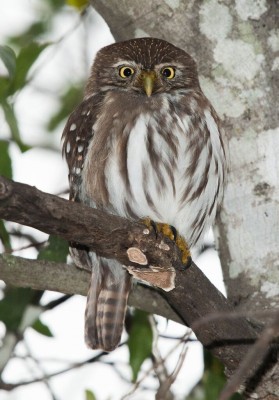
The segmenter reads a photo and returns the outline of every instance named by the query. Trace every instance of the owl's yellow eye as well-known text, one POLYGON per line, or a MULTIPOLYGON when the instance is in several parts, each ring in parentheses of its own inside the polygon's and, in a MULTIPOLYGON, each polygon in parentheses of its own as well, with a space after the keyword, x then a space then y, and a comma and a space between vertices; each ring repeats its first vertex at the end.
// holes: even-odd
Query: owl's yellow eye
POLYGON ((123 78, 127 78, 134 74, 134 69, 130 67, 124 66, 119 69, 119 75, 123 78))
POLYGON ((161 70, 161 74, 168 79, 173 79, 175 75, 175 69, 172 67, 166 67, 161 70))

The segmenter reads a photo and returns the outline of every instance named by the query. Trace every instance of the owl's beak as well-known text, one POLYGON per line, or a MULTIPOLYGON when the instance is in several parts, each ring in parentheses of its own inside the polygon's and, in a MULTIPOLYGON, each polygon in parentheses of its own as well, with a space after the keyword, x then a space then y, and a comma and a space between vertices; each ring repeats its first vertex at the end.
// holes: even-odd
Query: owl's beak
POLYGON ((153 91, 154 85, 156 79, 156 75, 154 71, 144 71, 141 73, 141 77, 143 85, 144 90, 148 97, 150 97, 153 91))

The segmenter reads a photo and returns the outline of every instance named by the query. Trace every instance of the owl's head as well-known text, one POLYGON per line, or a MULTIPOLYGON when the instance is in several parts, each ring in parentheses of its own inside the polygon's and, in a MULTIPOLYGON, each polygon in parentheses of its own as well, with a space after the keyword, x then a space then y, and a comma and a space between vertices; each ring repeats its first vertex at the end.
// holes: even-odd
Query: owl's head
POLYGON ((198 76, 195 62, 191 56, 181 49, 163 40, 152 38, 140 38, 112 44, 101 49, 97 54, 92 69, 86 92, 90 94, 101 91, 105 92, 111 90, 119 90, 149 97, 164 92, 172 92, 181 89, 195 89, 199 88, 198 76))

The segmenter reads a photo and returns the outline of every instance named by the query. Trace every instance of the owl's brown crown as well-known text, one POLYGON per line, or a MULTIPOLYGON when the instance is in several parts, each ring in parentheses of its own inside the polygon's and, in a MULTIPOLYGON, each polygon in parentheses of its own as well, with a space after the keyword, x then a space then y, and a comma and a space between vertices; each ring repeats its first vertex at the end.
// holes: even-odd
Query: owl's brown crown
POLYGON ((97 54, 92 69, 90 78, 86 90, 86 96, 90 95, 98 90, 109 90, 113 87, 136 90, 138 85, 134 84, 141 71, 155 71, 157 75, 157 86, 160 92, 160 86, 163 91, 168 91, 179 88, 199 88, 198 78, 196 64, 193 58, 183 50, 166 41, 160 39, 147 37, 149 38, 138 38, 112 44, 102 48, 97 54), (172 82, 164 81, 164 77, 158 75, 158 71, 167 66, 174 66, 178 72, 172 82), (122 79, 125 77, 119 77, 118 68, 124 66, 134 67, 135 74, 127 79, 122 79))
POLYGON ((145 69, 153 69, 155 65, 163 63, 170 64, 177 62, 194 67, 195 67, 195 62, 191 56, 183 50, 166 41, 160 39, 147 37, 149 38, 141 38, 133 39, 117 43, 114 43, 103 48, 97 53, 96 60, 97 64, 100 58, 102 62, 108 58, 113 63, 125 59, 128 61, 133 61, 139 64, 142 64, 145 69))

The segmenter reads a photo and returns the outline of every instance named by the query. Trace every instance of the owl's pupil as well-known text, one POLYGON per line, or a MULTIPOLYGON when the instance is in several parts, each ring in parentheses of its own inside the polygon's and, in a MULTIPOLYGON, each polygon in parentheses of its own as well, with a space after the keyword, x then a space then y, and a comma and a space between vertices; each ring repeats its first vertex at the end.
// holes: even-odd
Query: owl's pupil
POLYGON ((167 78, 168 78, 172 75, 172 71, 168 68, 165 68, 163 71, 163 75, 167 78))
POLYGON ((132 70, 129 68, 125 68, 123 71, 123 75, 126 77, 128 77, 132 75, 132 70))

